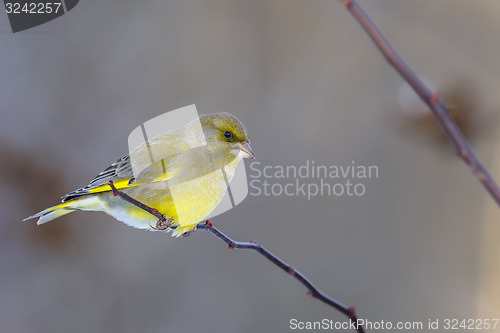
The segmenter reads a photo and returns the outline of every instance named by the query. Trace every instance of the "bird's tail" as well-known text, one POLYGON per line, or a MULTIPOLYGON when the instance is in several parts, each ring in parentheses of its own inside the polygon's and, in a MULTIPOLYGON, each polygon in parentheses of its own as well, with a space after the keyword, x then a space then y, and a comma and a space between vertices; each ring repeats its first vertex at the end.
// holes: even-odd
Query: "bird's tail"
POLYGON ((48 222, 57 218, 78 210, 99 210, 101 204, 96 202, 97 198, 89 196, 85 196, 80 198, 66 202, 60 204, 46 209, 38 213, 24 219, 23 221, 35 218, 39 218, 37 222, 38 225, 48 222))

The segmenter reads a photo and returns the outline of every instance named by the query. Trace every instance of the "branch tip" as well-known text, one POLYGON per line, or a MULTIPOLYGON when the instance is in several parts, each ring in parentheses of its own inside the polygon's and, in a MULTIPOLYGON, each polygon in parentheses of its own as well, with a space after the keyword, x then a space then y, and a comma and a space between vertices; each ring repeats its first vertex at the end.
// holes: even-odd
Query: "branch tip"
POLYGON ((111 180, 110 179, 109 183, 108 183, 112 190, 112 192, 114 196, 118 196, 119 192, 118 194, 118 191, 114 185, 113 181, 111 180))

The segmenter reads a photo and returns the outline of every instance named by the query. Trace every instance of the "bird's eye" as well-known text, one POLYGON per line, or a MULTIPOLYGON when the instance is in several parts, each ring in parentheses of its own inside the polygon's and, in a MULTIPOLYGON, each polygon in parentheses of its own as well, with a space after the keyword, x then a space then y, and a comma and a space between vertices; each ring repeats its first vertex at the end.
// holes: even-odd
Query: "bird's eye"
POLYGON ((225 131, 224 133, 224 137, 227 139, 231 139, 233 136, 232 132, 228 131, 225 131))

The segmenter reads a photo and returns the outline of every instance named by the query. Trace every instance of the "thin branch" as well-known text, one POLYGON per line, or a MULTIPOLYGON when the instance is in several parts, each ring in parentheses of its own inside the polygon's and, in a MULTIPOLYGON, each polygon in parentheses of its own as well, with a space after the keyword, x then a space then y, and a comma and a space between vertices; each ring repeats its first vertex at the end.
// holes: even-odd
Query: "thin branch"
MULTIPOLYGON (((209 231, 223 242, 227 244, 229 249, 248 249, 253 250, 261 254, 274 264, 286 272, 294 277, 306 287, 309 291, 308 295, 318 299, 323 302, 333 307, 348 317, 353 323, 357 323, 358 319, 355 310, 354 306, 349 307, 328 296, 319 289, 301 273, 269 251, 261 245, 254 241, 246 242, 237 242, 233 240, 214 227, 211 222, 207 220, 205 223, 199 223, 196 228, 209 231)), ((358 325, 357 332, 364 332, 362 327, 358 325)))
POLYGON ((470 168, 489 193, 496 203, 500 206, 500 188, 486 169, 474 153, 467 141, 450 115, 447 107, 439 98, 437 94, 430 91, 419 78, 393 49, 371 20, 358 4, 355 0, 341 0, 374 42, 389 63, 405 80, 428 106, 434 115, 436 119, 455 148, 457 156, 463 160, 470 168))
MULTIPOLYGON (((213 226, 208 219, 206 222, 197 224, 196 229, 206 230, 228 245, 228 249, 244 249, 253 250, 257 252, 274 264, 295 278, 309 290, 308 295, 317 299, 323 302, 339 311, 349 318, 351 323, 351 327, 355 328, 357 332, 361 333, 365 332, 362 326, 358 322, 358 318, 356 314, 354 306, 349 307, 328 296, 319 289, 301 273, 259 244, 255 241, 245 242, 238 242, 233 240, 213 226)), ((121 191, 117 190, 112 181, 108 182, 112 190, 114 196, 118 196, 122 199, 142 209, 156 217, 161 221, 165 221, 168 219, 156 209, 148 206, 140 202, 121 191)))
POLYGON ((141 209, 142 209, 158 218, 160 222, 166 222, 167 218, 156 209, 150 207, 131 197, 120 191, 118 191, 114 185, 114 183, 111 179, 109 182, 109 186, 111 187, 113 195, 116 196, 120 196, 120 198, 136 206, 141 209))

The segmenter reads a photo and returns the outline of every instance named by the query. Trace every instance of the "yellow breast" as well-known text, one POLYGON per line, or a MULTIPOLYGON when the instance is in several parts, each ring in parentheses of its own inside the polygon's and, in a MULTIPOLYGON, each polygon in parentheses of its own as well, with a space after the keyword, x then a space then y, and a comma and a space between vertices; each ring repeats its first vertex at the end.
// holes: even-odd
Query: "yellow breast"
MULTIPOLYGON (((229 183, 232 179, 240 159, 236 158, 224 167, 190 180, 179 183, 169 184, 168 181, 152 183, 129 188, 124 190, 124 192, 148 206, 154 208, 167 217, 171 218, 174 224, 178 226, 174 233, 179 234, 192 229, 198 223, 207 217, 217 206, 225 195, 229 183)), ((121 221, 136 228, 149 229, 156 224, 157 218, 141 209, 107 193, 108 208, 106 212, 121 221)))

